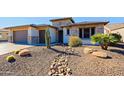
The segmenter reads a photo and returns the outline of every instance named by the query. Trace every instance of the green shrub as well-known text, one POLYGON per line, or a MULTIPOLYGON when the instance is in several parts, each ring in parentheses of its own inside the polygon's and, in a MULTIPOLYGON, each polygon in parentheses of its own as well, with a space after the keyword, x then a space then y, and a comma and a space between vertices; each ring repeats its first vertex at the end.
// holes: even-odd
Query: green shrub
POLYGON ((15 57, 12 55, 8 56, 7 55, 6 60, 9 62, 14 62, 15 61, 15 57))
POLYGON ((102 49, 107 50, 108 46, 112 43, 112 44, 116 44, 121 41, 121 36, 116 34, 98 34, 91 36, 91 39, 92 43, 97 44, 95 43, 99 43, 102 49))
POLYGON ((14 54, 19 54, 20 50, 16 50, 15 49, 14 54))
POLYGON ((121 42, 122 36, 119 34, 115 33, 112 33, 109 35, 110 37, 109 36, 110 40, 110 44, 113 45, 117 44, 117 43, 121 42))
POLYGON ((67 44, 71 47, 77 47, 82 45, 82 39, 81 39, 77 36, 70 36, 69 40, 69 44, 67 44))
POLYGON ((98 34, 91 36, 91 40, 93 44, 99 43, 102 49, 107 50, 109 42, 110 42, 109 39, 109 35, 107 34, 98 34))

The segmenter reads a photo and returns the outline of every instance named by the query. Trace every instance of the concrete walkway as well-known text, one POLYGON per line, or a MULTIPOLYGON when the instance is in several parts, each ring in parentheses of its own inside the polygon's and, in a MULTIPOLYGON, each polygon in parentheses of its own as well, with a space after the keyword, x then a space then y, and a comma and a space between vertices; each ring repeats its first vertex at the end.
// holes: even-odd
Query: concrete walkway
POLYGON ((12 51, 21 49, 25 48, 32 47, 31 45, 26 45, 16 44, 5 42, 1 42, 0 45, 0 55, 1 55, 12 52, 12 51))

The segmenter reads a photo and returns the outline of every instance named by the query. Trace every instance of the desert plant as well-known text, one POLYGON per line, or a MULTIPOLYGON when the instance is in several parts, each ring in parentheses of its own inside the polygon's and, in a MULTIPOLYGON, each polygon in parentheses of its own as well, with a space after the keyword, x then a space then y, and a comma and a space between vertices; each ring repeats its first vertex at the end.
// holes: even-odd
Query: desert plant
POLYGON ((15 61, 15 57, 12 55, 8 56, 7 55, 6 60, 9 62, 14 62, 15 61))
POLYGON ((97 34, 92 36, 91 35, 91 40, 93 44, 99 43, 102 49, 107 50, 110 40, 109 42, 109 35, 107 34, 97 34))
POLYGON ((91 36, 91 38, 92 43, 96 44, 94 43, 99 43, 102 49, 107 50, 108 47, 111 43, 116 44, 119 42, 120 42, 121 38, 121 36, 116 34, 98 34, 91 36))
POLYGON ((71 47, 75 47, 83 45, 82 44, 82 39, 81 39, 77 36, 70 36, 69 40, 69 44, 67 44, 71 47))
POLYGON ((48 28, 45 32, 45 41, 47 48, 51 48, 51 44, 50 46, 51 41, 50 32, 48 28))
POLYGON ((122 36, 120 34, 116 33, 111 33, 110 35, 109 33, 110 45, 114 45, 118 43, 119 42, 121 42, 122 36))
POLYGON ((14 54, 19 54, 20 50, 16 50, 15 49, 14 54))

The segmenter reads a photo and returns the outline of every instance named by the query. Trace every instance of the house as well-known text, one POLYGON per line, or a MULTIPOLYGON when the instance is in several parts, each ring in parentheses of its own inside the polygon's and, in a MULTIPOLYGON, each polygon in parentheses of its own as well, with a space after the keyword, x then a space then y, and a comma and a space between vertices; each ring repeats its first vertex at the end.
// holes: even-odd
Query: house
POLYGON ((0 41, 7 41, 8 39, 8 30, 4 29, 1 28, 0 31, 0 41))
POLYGON ((108 24, 105 26, 105 30, 110 33, 117 33, 121 35, 122 37, 122 42, 124 42, 124 23, 110 23, 112 24, 108 24))
POLYGON ((51 38, 51 43, 68 43, 69 39, 70 36, 74 35, 78 36, 83 39, 83 43, 90 43, 90 37, 95 34, 98 33, 104 33, 105 29, 104 30, 105 25, 109 22, 104 21, 106 22, 84 22, 76 23, 73 19, 72 17, 67 17, 65 18, 53 19, 49 20, 52 22, 52 25, 36 25, 32 24, 28 25, 15 26, 11 27, 8 27, 5 29, 9 29, 9 36, 8 41, 10 42, 19 43, 36 44, 45 43, 45 30, 49 29, 51 38))

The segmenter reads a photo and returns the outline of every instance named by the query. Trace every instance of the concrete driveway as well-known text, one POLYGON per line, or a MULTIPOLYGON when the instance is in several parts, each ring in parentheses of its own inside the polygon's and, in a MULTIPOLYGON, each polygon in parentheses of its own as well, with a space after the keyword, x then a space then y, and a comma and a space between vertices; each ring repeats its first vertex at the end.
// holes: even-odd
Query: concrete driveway
POLYGON ((1 55, 12 52, 12 51, 21 49, 25 48, 32 47, 31 45, 26 45, 16 44, 5 42, 0 42, 0 55, 1 55))

